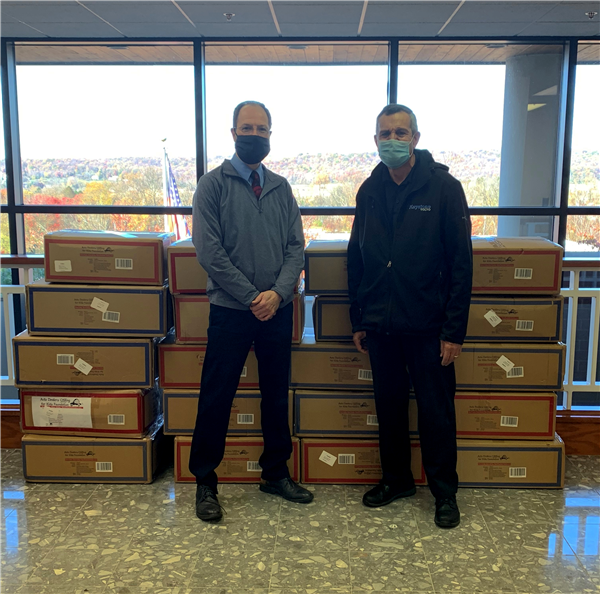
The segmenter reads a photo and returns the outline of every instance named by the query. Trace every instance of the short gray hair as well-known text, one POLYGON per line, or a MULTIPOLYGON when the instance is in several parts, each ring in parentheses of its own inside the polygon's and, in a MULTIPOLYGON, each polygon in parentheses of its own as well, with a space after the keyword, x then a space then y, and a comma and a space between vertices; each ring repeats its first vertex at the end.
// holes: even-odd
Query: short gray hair
POLYGON ((270 112, 263 103, 256 101, 249 100, 241 103, 236 106, 234 110, 233 117, 233 127, 237 129, 237 123, 240 111, 244 107, 248 105, 252 105, 257 106, 263 109, 267 115, 269 128, 271 128, 272 123, 271 116, 270 112))
POLYGON ((410 118, 411 132, 412 130, 413 135, 418 132, 418 128, 416 116, 412 110, 406 106, 399 104, 394 103, 386 105, 378 115, 376 121, 376 127, 379 123, 380 117, 384 116, 388 116, 392 115, 396 113, 403 112, 408 114, 410 118))

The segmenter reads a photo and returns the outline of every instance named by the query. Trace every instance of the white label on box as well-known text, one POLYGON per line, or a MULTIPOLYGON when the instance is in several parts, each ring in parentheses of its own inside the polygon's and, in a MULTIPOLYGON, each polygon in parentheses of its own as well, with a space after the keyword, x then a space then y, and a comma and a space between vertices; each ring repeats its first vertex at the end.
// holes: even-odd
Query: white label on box
POLYGON ((526 467, 512 467, 510 468, 509 469, 509 478, 526 478, 526 467))
POLYGON ((373 381, 372 371, 371 370, 359 369, 358 372, 358 378, 359 380, 368 381, 373 381))
POLYGON ((115 323, 119 323, 120 321, 120 312, 109 311, 105 311, 102 316, 102 321, 105 321, 115 323))
POLYGON ((340 454, 338 457, 338 464, 343 465, 341 464, 348 465, 354 465, 355 463, 355 454, 340 454))
POLYGON ((533 269, 531 268, 515 268, 514 277, 515 279, 524 280, 528 280, 532 279, 533 273, 533 269))
POLYGON ((111 425, 125 425, 125 415, 123 414, 109 414, 108 417, 108 424, 111 425))
POLYGON ((74 355, 72 354, 57 354, 57 365, 70 365, 68 366, 74 365, 74 355))
POLYGON ((533 331, 534 327, 534 321, 530 320, 517 320, 516 323, 516 330, 519 331, 533 331))
POLYGON ((72 272, 72 265, 70 260, 55 260, 54 262, 55 272, 72 272))
POLYGON ((261 466, 260 466, 259 462, 255 461, 247 461, 247 471, 250 472, 261 472, 262 470, 261 466))
POLYGON ((91 413, 91 398, 87 397, 77 397, 75 395, 68 397, 59 397, 33 396, 31 400, 32 414, 33 423, 35 427, 55 427, 78 428, 93 428, 91 413))
POLYGON ((74 367, 80 371, 85 375, 87 376, 93 368, 94 367, 82 359, 80 357, 74 365, 74 367))
POLYGON ((493 310, 489 310, 484 316, 485 319, 489 322, 492 327, 496 327, 498 325, 502 322, 502 320, 493 310))
POLYGON ((133 259, 121 258, 115 258, 115 269, 121 269, 132 270, 133 268, 133 259))
POLYGON ((514 363, 508 359, 508 358, 503 355, 496 361, 497 366, 498 365, 503 369, 508 372, 514 367, 514 363))
POLYGON ((96 297, 94 297, 91 303, 91 308, 92 308, 103 313, 108 309, 109 303, 103 300, 96 297))
POLYGON ((367 415, 366 425, 379 425, 377 415, 367 415))
POLYGON ((254 424, 254 414, 238 414, 237 417, 237 424, 250 424, 250 425, 254 424))
POLYGON ((113 463, 111 462, 96 462, 96 472, 113 472, 113 463))
POLYGON ((244 366, 240 377, 247 377, 247 368, 248 367, 244 366))
POLYGON ((519 378, 524 377, 524 367, 514 367, 508 371, 507 372, 507 378, 519 378))
POLYGON ((518 427, 518 417, 514 416, 501 416, 501 420, 500 424, 501 426, 514 427, 518 427))
POLYGON ((323 450, 320 456, 319 455, 319 460, 327 464, 332 467, 333 467, 337 459, 337 457, 323 450))

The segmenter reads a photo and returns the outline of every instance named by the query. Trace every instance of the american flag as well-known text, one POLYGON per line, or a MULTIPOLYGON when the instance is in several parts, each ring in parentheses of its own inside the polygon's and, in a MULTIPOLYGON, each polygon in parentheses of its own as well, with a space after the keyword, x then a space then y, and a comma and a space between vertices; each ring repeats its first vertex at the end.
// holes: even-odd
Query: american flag
MULTIPOLYGON (((165 150, 165 171, 166 175, 165 194, 165 206, 176 206, 181 207, 182 203, 179 194, 175 178, 167 155, 165 150)), ((165 215, 165 223, 166 231, 173 232, 178 240, 190 237, 190 232, 184 215, 165 215)))

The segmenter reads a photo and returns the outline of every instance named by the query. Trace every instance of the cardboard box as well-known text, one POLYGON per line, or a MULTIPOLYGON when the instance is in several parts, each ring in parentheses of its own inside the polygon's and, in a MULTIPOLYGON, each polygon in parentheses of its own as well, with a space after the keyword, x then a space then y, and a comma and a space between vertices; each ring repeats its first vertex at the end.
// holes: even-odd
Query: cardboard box
MULTIPOLYGON (((339 484, 373 484, 378 483, 382 476, 379 452, 379 445, 377 440, 359 440, 313 439, 309 438, 301 440, 302 450, 302 483, 339 484)), ((420 445, 416 440, 410 443, 412 447, 411 468, 416 485, 424 485, 428 483, 422 466, 420 445)))
POLYGON ((168 265, 169 289, 172 294, 205 294, 208 276, 205 270, 202 268, 197 259, 196 251, 191 238, 187 238, 175 242, 168 247, 168 265))
POLYGON ((564 484, 565 456, 565 448, 560 436, 556 435, 552 441, 499 441, 458 440, 458 456, 457 469, 460 487, 533 488, 562 488, 564 484))
POLYGON ((98 437, 141 438, 161 415, 161 398, 156 389, 145 390, 93 391, 37 390, 21 389, 20 393, 21 411, 21 430, 25 433, 98 437))
POLYGON ((154 384, 154 345, 152 339, 130 338, 76 338, 31 336, 25 331, 13 338, 15 377, 15 386, 22 388, 34 387, 80 389, 132 388, 136 389, 151 388, 154 384))
MULTIPOLYGON (((173 297, 174 303, 176 344, 207 344, 208 340, 207 332, 209 323, 210 304, 208 296, 202 295, 175 294, 173 297)), ((304 290, 293 295, 293 328, 292 343, 299 344, 304 336, 304 290)))
POLYGON ((207 344, 208 338, 207 332, 209 323, 210 305, 208 296, 203 295, 173 294, 176 344, 207 344))
MULTIPOLYGON (((300 437, 364 437, 377 439, 379 427, 373 392, 365 392, 341 390, 332 391, 318 390, 296 390, 294 395, 295 419, 295 427, 294 434, 300 437)), ((412 438, 418 437, 417 408, 415 396, 411 394, 409 402, 409 431, 412 438)))
POLYGON ((347 255, 348 241, 342 240, 338 241, 316 240, 311 240, 305 248, 305 279, 307 295, 346 295, 348 291, 347 266, 347 255))
POLYGON ((457 436, 461 438, 537 440, 552 440, 555 432, 556 405, 557 395, 552 392, 515 392, 511 393, 491 392, 468 392, 458 391, 455 397, 455 403, 457 426, 457 436))
POLYGON ((352 341, 353 336, 349 313, 350 307, 350 300, 346 297, 317 296, 314 301, 313 306, 313 318, 315 337, 316 341, 352 341))
MULTIPOLYGON (((164 433, 171 435, 193 435, 197 413, 199 392, 187 392, 172 390, 163 390, 163 406, 165 422, 164 433)), ((228 435, 237 436, 262 435, 261 420, 261 395, 259 390, 240 390, 236 395, 232 405, 229 424, 228 435)), ((289 421, 290 430, 293 426, 293 392, 289 391, 289 421)))
POLYGON ((540 237, 517 237, 513 238, 495 237, 473 237, 473 294, 520 294, 556 295, 560 293, 562 274, 563 247, 540 237))
MULTIPOLYGON (((203 345, 186 344, 186 345, 175 344, 173 335, 170 335, 159 344, 159 386, 164 389, 192 389, 196 390, 200 388, 201 374, 207 347, 203 345)), ((258 377, 258 363, 253 349, 251 349, 242 372, 239 385, 240 389, 255 389, 259 388, 258 377)))
POLYGON ((26 286, 27 304, 27 325, 30 335, 142 337, 164 336, 168 330, 167 323, 167 298, 166 287, 79 285, 67 285, 40 281, 26 286))
POLYGON ((166 277, 166 250, 174 238, 173 233, 85 231, 64 230, 46 234, 44 238, 45 252, 45 281, 52 282, 99 284, 152 285, 157 286, 163 285, 166 277))
POLYGON ((455 361, 457 389, 477 390, 481 389, 509 391, 532 390, 539 391, 557 390, 562 388, 564 375, 565 345, 561 343, 554 344, 484 343, 465 343, 460 356, 455 361))
POLYGON ((480 341, 489 342, 493 341, 516 342, 558 342, 562 339, 563 317, 563 298, 559 296, 551 298, 540 297, 536 298, 487 297, 477 296, 472 298, 470 307, 466 341, 480 341))
POLYGON ((160 426, 156 425, 149 434, 141 439, 131 439, 37 435, 24 435, 22 440, 23 472, 26 480, 32 482, 99 483, 151 483, 158 467, 160 446, 162 434, 160 426))
MULTIPOLYGON (((261 469, 258 462, 264 447, 263 437, 227 437, 223 460, 216 470, 217 475, 220 483, 256 483, 260 482, 261 469)), ((195 478, 189 470, 189 461, 192 437, 178 435, 175 439, 175 482, 195 482, 195 478)), ((293 452, 288 462, 288 466, 291 477, 294 481, 298 481, 300 477, 300 444, 298 438, 292 437, 293 452)))
POLYGON ((312 335, 306 335, 301 344, 292 346, 291 387, 304 389, 325 388, 335 388, 368 390, 372 389, 372 374, 370 364, 369 355, 358 352, 353 344, 343 343, 317 343, 312 335))

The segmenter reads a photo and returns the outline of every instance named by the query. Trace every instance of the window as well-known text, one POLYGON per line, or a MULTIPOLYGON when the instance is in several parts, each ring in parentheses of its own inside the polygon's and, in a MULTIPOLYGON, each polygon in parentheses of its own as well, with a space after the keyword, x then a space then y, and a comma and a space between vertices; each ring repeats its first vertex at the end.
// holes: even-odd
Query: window
MULTIPOLYGON (((264 165, 288 179, 300 206, 313 207, 354 206, 357 189, 379 161, 374 143, 375 117, 386 103, 387 71, 387 43, 353 44, 320 44, 225 45, 206 44, 207 155, 210 170, 234 153, 234 142, 231 134, 233 109, 242 101, 251 99, 263 102, 272 113, 271 152, 264 165)), ((353 217, 306 217, 307 235, 322 237, 349 233, 353 217)))
MULTIPOLYGON (((4 128, 3 107, 0 107, 0 204, 7 204, 6 179, 5 147, 4 140, 4 128)), ((2 85, 0 81, 0 106, 3 106, 2 97, 2 85)))
MULTIPOLYGON (((600 122, 596 116, 597 106, 600 101, 600 42, 579 43, 575 89, 571 165, 569 188, 569 207, 600 207, 600 122)), ((568 216, 566 247, 567 254, 572 257, 597 255, 600 250, 600 215, 568 216)))
MULTIPOLYGON (((196 183, 194 80, 192 44, 134 44, 70 44, 18 44, 16 48, 19 110, 24 202, 31 205, 163 205, 163 148, 167 149, 183 205, 190 204, 196 183)), ((40 253, 41 233, 47 228, 53 228, 52 215, 43 215, 27 222, 28 252, 40 253)), ((82 217, 80 228, 113 229, 116 215, 105 217, 82 217)))
MULTIPOLYGON (((462 182, 470 206, 477 207, 553 206, 557 205, 556 169, 558 161, 559 107, 563 45, 527 45, 479 42, 454 44, 399 44, 398 101, 415 110, 421 134, 419 148, 430 150, 435 159, 449 166, 450 172, 462 182)), ((504 236, 540 235, 551 238, 553 234, 551 218, 545 222, 527 217, 501 217, 496 228, 491 224, 483 225, 483 216, 477 226, 504 236)))

